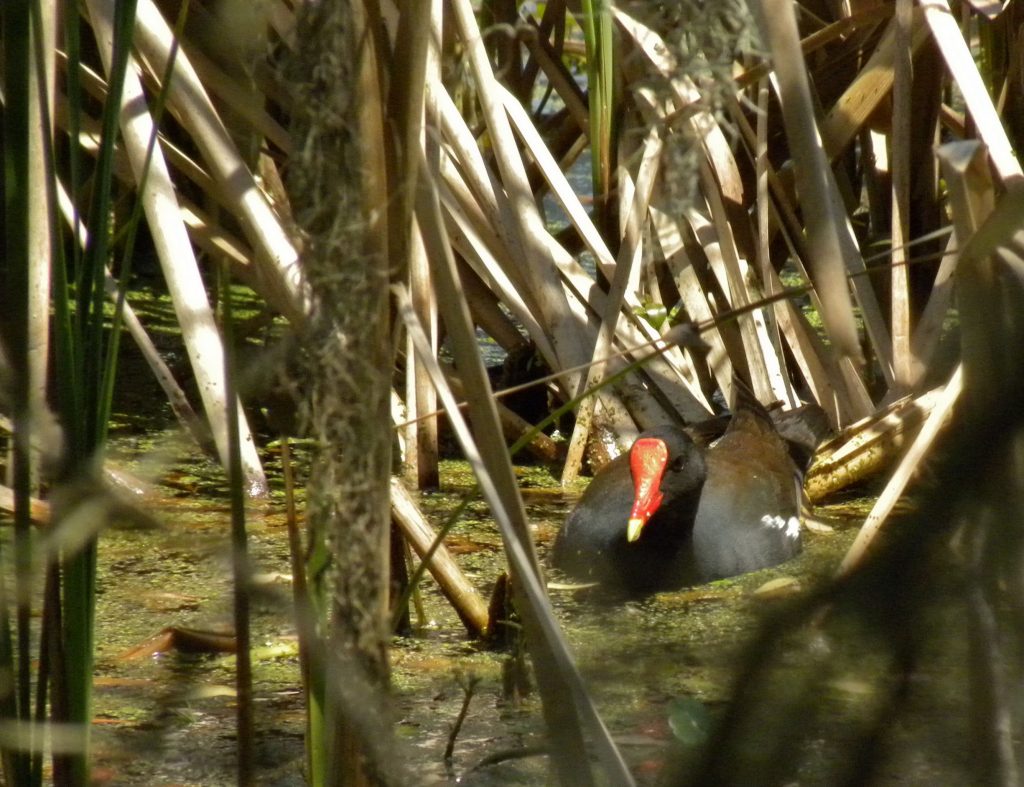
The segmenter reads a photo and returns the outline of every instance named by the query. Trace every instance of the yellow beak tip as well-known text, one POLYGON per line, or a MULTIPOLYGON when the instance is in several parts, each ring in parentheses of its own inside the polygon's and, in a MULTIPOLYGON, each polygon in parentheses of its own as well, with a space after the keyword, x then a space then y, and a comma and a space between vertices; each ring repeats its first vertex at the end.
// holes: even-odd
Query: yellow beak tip
POLYGON ((638 518, 632 518, 628 521, 627 528, 627 541, 631 543, 636 542, 639 538, 644 522, 638 518))

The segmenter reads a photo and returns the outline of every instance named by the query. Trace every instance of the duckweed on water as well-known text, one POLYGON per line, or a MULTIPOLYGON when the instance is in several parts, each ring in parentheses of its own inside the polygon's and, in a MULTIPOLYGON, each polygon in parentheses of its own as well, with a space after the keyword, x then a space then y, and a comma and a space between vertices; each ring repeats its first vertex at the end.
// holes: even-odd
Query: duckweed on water
MULTIPOLYGON (((101 541, 96 711, 104 721, 97 730, 100 754, 120 763, 115 750, 160 743, 161 755, 144 768, 138 761, 123 767, 143 784, 170 778, 212 785, 229 783, 233 777, 233 699, 220 690, 234 683, 231 657, 166 655, 124 663, 117 656, 170 624, 205 629, 230 625, 231 596, 226 499, 219 490, 219 468, 179 456, 171 465, 177 473, 192 467, 189 493, 162 498, 164 528, 151 532, 108 532, 101 541), (180 593, 182 603, 161 596, 160 603, 144 604, 148 593, 180 593)), ((728 698, 734 668, 752 629, 775 602, 753 594, 768 579, 784 576, 807 588, 831 573, 854 535, 856 522, 842 510, 826 510, 826 517, 838 525, 833 534, 807 534, 805 554, 776 569, 631 602, 609 604, 591 595, 552 590, 552 599, 581 669, 613 734, 644 745, 626 747, 626 756, 647 784, 657 778, 663 748, 678 737, 679 702, 696 702, 714 712, 728 698)), ((480 678, 451 764, 455 774, 463 774, 490 754, 540 742, 543 726, 535 694, 517 706, 504 695, 502 674, 510 655, 487 651, 465 640, 461 624, 428 578, 423 587, 424 619, 414 637, 394 639, 391 650, 393 694, 399 735, 421 760, 416 766, 428 784, 448 779, 442 760, 450 728, 463 702, 465 675, 480 678)), ((258 734, 270 754, 267 769, 289 768, 282 784, 301 784, 303 714, 288 587, 282 584, 254 605, 254 636, 258 734)), ((505 566, 500 540, 485 504, 476 496, 449 541, 461 564, 484 594, 505 566)), ((575 495, 564 496, 547 469, 527 468, 519 476, 542 560, 575 495)), ((251 550, 257 573, 287 575, 290 570, 279 501, 251 518, 251 550)), ((441 469, 444 492, 420 496, 434 526, 439 526, 475 484, 466 463, 446 461, 441 469)), ((532 758, 483 770, 506 783, 543 778, 543 759, 532 758)), ((851 694, 856 681, 838 675, 830 703, 839 707, 871 701, 851 694)), ((138 441, 122 449, 125 456, 143 447, 138 441)), ((807 666, 793 663, 794 674, 807 666)))

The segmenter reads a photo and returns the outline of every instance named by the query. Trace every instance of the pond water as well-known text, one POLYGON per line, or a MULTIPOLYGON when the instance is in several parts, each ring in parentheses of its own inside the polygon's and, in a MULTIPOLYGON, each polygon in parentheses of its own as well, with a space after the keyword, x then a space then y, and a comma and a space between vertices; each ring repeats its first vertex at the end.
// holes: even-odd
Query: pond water
MULTIPOLYGON (((98 779, 113 784, 221 785, 234 783, 235 729, 232 656, 175 653, 126 658, 131 649, 168 626, 230 632, 231 623, 229 512, 219 469, 170 438, 119 439, 115 457, 134 472, 161 478, 147 503, 163 524, 158 530, 108 530, 101 539, 97 641, 95 747, 98 779), (157 453, 170 461, 154 460, 154 444, 166 447, 157 453)), ((833 571, 863 517, 862 508, 824 510, 834 530, 808 534, 804 554, 782 567, 702 587, 624 603, 607 603, 578 592, 552 589, 554 604, 599 709, 641 784, 658 782, 669 754, 687 750, 678 726, 696 710, 716 713, 726 702, 737 658, 763 613, 783 601, 754 593, 768 580, 787 577, 789 589, 812 586, 833 571)), ((397 737, 409 751, 416 784, 537 784, 545 781, 540 706, 535 692, 516 702, 504 697, 502 676, 509 654, 485 650, 467 639, 459 621, 428 578, 415 636, 395 639, 391 652, 397 737), (447 765, 443 754, 470 680, 475 682, 469 710, 447 765)), ((264 590, 254 602, 253 623, 257 771, 261 785, 302 785, 303 719, 295 634, 290 621, 289 558, 281 492, 276 488, 272 500, 249 511, 250 550, 264 590)), ((504 566, 500 541, 483 502, 474 502, 448 541, 468 575, 485 595, 504 566)), ((526 469, 520 479, 542 557, 576 494, 563 494, 546 470, 526 469)), ((437 525, 472 486, 464 465, 447 461, 441 469, 445 492, 421 496, 423 506, 437 525)), ((266 456, 269 476, 280 478, 275 456, 266 456)))

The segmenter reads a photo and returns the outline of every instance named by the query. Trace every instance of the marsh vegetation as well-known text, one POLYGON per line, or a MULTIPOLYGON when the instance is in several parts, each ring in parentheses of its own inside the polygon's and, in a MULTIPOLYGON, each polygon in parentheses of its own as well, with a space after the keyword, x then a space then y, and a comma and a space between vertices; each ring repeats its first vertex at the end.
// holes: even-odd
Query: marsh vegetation
POLYGON ((314 784, 418 783, 447 722, 486 730, 450 736, 458 755, 436 777, 470 776, 469 763, 519 747, 526 778, 593 783, 1017 783, 1021 576, 1022 244, 1020 10, 1017 4, 923 2, 801 3, 405 0, 213 2, 28 0, 0 5, 4 177, 0 274, 0 434, 6 448, 0 499, 0 769, 11 785, 150 781, 138 761, 190 757, 208 722, 239 783, 275 782, 274 762, 314 784), (768 407, 820 406, 836 436, 819 448, 804 489, 817 506, 866 481, 877 494, 858 531, 808 532, 809 550, 767 586, 759 575, 610 607, 547 588, 546 546, 565 506, 537 507, 538 486, 572 490, 644 429, 664 423, 706 424, 730 406, 738 380, 768 407), (128 620, 141 576, 182 625, 128 620), (231 648, 233 655, 117 661, 147 648, 231 648), (141 688, 140 713, 110 709, 111 692, 141 688), (464 460, 473 482, 445 477, 445 452, 464 460), (436 487, 463 496, 431 510, 436 487), (188 694, 198 682, 217 685, 212 697, 188 694))

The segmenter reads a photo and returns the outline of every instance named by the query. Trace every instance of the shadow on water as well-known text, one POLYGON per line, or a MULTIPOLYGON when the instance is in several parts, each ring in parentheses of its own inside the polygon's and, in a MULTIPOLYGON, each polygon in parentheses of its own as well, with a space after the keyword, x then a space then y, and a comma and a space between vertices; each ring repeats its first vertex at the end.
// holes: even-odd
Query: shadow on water
MULTIPOLYGON (((168 626, 228 632, 232 623, 228 504, 218 468, 190 452, 179 452, 162 470, 150 504, 165 526, 153 531, 108 530, 101 541, 95 706, 96 762, 111 783, 220 785, 234 783, 235 723, 233 656, 172 653, 126 659, 124 654, 168 626)), ((764 610, 786 600, 755 592, 771 579, 788 578, 781 595, 828 575, 841 557, 863 512, 829 511, 837 526, 831 534, 809 534, 805 554, 779 569, 627 603, 608 603, 582 592, 553 589, 552 599, 599 707, 641 783, 655 783, 669 750, 681 746, 694 709, 713 713, 727 698, 734 661, 764 610)), ((504 698, 502 673, 509 655, 487 651, 468 641, 458 620, 429 579, 422 593, 421 615, 414 614, 415 636, 394 640, 392 662, 397 735, 415 752, 418 783, 510 784, 543 782, 545 773, 539 704, 535 693, 517 702, 504 698), (470 682, 476 684, 448 765, 443 755, 470 682)), ((257 770, 261 784, 302 785, 304 715, 299 683, 296 640, 290 618, 289 568, 282 498, 277 492, 270 505, 249 514, 251 556, 263 590, 254 601, 253 626, 257 770)), ((483 502, 474 502, 448 540, 462 567, 481 591, 487 593, 504 566, 500 541, 483 502)), ((576 495, 564 495, 546 471, 526 469, 520 479, 542 557, 576 495)), ((441 473, 447 492, 422 496, 422 505, 437 525, 471 485, 464 464, 444 463, 441 473)), ((152 440, 119 442, 120 460, 140 474, 153 473, 152 440)))

